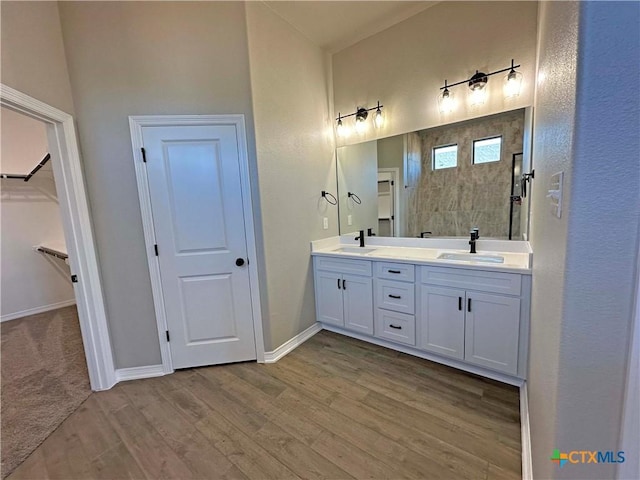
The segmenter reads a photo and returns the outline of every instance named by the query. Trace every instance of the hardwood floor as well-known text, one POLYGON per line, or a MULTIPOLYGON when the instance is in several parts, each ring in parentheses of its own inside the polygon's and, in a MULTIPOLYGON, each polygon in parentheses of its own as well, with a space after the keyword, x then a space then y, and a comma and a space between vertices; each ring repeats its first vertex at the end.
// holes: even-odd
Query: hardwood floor
POLYGON ((292 478, 515 479, 521 477, 521 457, 518 389, 363 342, 323 331, 275 364, 244 363, 179 371, 169 376, 121 383, 111 390, 92 394, 9 478, 13 480, 39 478, 127 478, 288 479, 292 478))

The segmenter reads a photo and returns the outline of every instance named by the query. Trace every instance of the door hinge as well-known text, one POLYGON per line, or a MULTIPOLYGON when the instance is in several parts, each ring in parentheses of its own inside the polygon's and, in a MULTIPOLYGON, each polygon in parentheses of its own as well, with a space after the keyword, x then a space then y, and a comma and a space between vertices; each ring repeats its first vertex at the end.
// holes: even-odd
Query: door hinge
POLYGON ((393 185, 394 187, 394 181, 393 180, 390 182, 392 187, 393 185))
POLYGON ((77 275, 73 274, 75 275, 71 275, 71 279, 72 283, 78 283, 78 279, 77 275))
POLYGON ((154 244, 154 248, 155 256, 159 256, 158 249, 158 245, 156 244, 154 244))
POLYGON ((143 146, 141 149, 142 157, 142 159, 144 163, 147 163, 146 154, 145 148, 143 146))
POLYGON ((170 342, 170 335, 168 330, 164 333, 166 333, 166 338, 167 342, 170 342))
POLYGON ((395 216, 393 215, 391 215, 391 220, 394 220, 395 218, 395 216))

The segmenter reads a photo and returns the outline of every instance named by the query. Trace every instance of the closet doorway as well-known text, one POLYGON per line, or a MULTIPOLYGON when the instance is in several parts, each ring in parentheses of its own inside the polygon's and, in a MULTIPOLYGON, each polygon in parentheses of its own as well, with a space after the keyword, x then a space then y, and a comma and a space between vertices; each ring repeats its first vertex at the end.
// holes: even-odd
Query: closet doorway
POLYGON ((8 86, 0 83, 0 106, 42 122, 46 125, 47 142, 56 190, 57 199, 64 231, 70 269, 85 353, 91 389, 97 391, 111 388, 116 382, 114 365, 105 311, 87 199, 77 142, 74 121, 72 116, 8 86))
POLYGON ((1 240, 0 289, 2 300, 0 307, 2 361, 1 366, 2 402, 2 477, 6 476, 71 413, 89 396, 91 390, 67 247, 55 180, 46 122, 2 105, 0 109, 1 134, 0 195, 1 240))

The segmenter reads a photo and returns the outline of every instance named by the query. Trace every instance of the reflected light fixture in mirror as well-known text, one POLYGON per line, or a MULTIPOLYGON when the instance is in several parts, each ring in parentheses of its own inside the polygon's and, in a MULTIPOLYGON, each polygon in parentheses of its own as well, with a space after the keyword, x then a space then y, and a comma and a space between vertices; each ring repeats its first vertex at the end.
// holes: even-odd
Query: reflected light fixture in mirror
POLYGON ((337 135, 344 138, 348 136, 352 131, 344 119, 355 116, 355 128, 358 133, 363 133, 368 128, 367 119, 369 116, 368 112, 375 110, 373 117, 373 123, 376 128, 380 128, 384 123, 384 116, 382 111, 383 105, 378 101, 376 106, 368 109, 363 107, 358 107, 356 112, 345 115, 344 116, 339 113, 337 118, 336 131, 337 135))

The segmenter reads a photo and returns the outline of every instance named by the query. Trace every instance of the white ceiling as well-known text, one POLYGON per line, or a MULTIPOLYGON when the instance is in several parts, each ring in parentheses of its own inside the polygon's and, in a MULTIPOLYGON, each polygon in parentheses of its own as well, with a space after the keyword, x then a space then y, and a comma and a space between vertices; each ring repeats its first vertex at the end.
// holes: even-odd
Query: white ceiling
POLYGON ((438 1, 318 1, 314 0, 306 1, 290 1, 268 0, 263 2, 282 18, 293 26, 315 44, 331 53, 337 52, 410 17, 434 5, 438 1))

